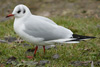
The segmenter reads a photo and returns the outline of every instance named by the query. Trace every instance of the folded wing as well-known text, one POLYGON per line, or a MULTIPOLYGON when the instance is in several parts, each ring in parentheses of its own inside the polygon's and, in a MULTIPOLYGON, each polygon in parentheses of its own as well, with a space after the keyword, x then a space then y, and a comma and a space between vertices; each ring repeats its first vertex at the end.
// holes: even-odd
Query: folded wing
POLYGON ((44 20, 33 17, 31 17, 31 18, 27 20, 25 24, 25 28, 24 32, 31 36, 38 38, 43 38, 45 42, 46 41, 53 40, 62 39, 66 39, 67 37, 67 39, 72 37, 72 35, 73 33, 68 29, 61 26, 59 26, 55 24, 49 23, 51 22, 44 21, 44 20), (31 19, 35 20, 33 22, 28 20, 33 20, 31 19))

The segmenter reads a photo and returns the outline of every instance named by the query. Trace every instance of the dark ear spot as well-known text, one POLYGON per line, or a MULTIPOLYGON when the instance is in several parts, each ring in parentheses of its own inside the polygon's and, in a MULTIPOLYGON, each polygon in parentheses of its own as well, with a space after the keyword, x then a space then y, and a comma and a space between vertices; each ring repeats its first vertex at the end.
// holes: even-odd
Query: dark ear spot
POLYGON ((25 13, 27 11, 24 9, 23 13, 25 13))
POLYGON ((17 13, 19 14, 21 11, 22 10, 18 10, 17 13))

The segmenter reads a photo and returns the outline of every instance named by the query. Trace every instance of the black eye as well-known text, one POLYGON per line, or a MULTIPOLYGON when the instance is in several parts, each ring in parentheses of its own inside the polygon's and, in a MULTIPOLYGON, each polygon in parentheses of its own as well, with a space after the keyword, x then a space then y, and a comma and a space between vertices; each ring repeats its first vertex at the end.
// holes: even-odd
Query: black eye
POLYGON ((22 11, 20 10, 18 11, 16 12, 19 13, 22 11))
POLYGON ((23 14, 24 13, 26 12, 24 8, 23 14))

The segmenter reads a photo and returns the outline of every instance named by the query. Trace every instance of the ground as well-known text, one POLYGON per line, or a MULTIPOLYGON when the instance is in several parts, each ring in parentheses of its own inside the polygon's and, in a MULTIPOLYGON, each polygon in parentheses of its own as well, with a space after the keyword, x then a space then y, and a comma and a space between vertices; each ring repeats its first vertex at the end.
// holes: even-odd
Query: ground
POLYGON ((68 16, 77 18, 81 18, 94 17, 99 18, 100 16, 100 0, 32 0, 34 1, 30 0, 25 1, 23 0, 11 0, 13 1, 9 0, 2 0, 4 1, 0 1, 0 8, 1 6, 0 11, 0 19, 1 21, 3 16, 4 18, 7 14, 12 13, 13 10, 15 6, 19 4, 23 4, 29 7, 32 13, 38 15, 46 16, 48 17, 52 16, 50 17, 63 16, 68 16))

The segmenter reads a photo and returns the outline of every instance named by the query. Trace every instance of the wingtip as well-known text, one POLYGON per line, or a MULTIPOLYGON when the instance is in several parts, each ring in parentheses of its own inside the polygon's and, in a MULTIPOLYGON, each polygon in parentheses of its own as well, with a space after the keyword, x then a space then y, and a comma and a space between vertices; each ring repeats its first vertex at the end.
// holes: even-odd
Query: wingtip
POLYGON ((88 36, 90 38, 96 38, 98 37, 88 36))
POLYGON ((92 39, 93 38, 97 38, 93 36, 85 36, 81 35, 73 34, 73 38, 84 39, 88 39, 88 38, 92 39))

